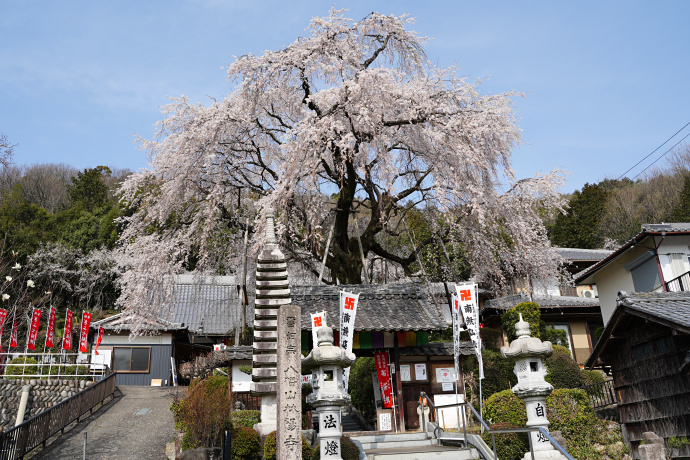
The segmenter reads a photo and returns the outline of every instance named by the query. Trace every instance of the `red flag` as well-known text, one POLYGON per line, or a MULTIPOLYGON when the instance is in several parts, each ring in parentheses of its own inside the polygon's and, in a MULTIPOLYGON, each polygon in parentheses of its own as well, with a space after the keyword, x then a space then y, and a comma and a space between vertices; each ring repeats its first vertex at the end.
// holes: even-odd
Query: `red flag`
POLYGON ((45 344, 45 348, 52 348, 54 345, 54 336, 56 316, 56 309, 51 306, 49 312, 49 320, 48 327, 45 344))
POLYGON ((63 350, 67 350, 70 351, 72 346, 73 313, 69 310, 66 311, 65 329, 63 339, 63 347, 62 345, 63 350))
POLYGON ((10 344, 10 348, 15 348, 18 346, 17 339, 18 334, 16 320, 16 308, 15 308, 13 316, 13 321, 11 335, 10 344))
POLYGON ((8 315, 8 311, 3 309, 0 309, 0 347, 1 349, 2 337, 4 328, 4 324, 8 315))
POLYGON ((101 343, 104 332, 104 328, 102 327, 100 327, 98 336, 95 348, 94 350, 96 355, 100 355, 99 354, 97 350, 101 343))
POLYGON ((392 395, 392 391, 388 358, 388 354, 385 352, 375 352, 374 354, 378 378, 381 391, 382 400, 384 408, 390 408, 393 406, 392 395))
POLYGON ((90 325, 92 314, 87 312, 83 312, 82 318, 80 339, 79 346, 79 351, 85 354, 88 350, 87 348, 88 342, 88 333, 90 325))
POLYGON ((35 350, 36 341, 38 333, 42 311, 38 309, 33 309, 32 316, 30 328, 28 340, 28 349, 35 350))

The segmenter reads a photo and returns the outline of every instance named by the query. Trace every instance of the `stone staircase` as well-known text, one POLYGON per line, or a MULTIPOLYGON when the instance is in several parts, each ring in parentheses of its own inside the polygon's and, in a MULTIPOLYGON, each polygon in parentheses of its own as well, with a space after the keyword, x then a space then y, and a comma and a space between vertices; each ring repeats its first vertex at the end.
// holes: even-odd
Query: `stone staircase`
POLYGON ((452 460, 461 460, 478 459, 479 455, 474 447, 469 449, 460 447, 439 446, 437 442, 426 433, 416 432, 392 434, 392 433, 362 432, 358 434, 351 434, 350 439, 357 444, 363 454, 359 459, 376 460, 452 460))

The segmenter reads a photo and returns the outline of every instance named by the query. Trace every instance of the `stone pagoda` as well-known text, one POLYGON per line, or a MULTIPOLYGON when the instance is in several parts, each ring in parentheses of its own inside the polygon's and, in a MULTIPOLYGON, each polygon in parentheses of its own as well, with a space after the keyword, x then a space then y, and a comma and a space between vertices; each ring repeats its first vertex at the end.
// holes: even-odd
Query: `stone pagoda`
POLYGON ((272 431, 276 430, 276 395, 277 385, 276 381, 277 369, 277 322, 278 311, 280 307, 291 303, 287 269, 285 258, 278 246, 275 231, 273 210, 269 208, 266 212, 266 232, 264 246, 260 252, 257 259, 253 352, 251 393, 262 397, 261 410, 261 423, 255 427, 261 435, 266 435, 272 431))
MULTIPOLYGON (((544 379, 547 372, 542 359, 549 356, 553 353, 552 345, 549 341, 543 342, 538 338, 530 336, 529 323, 525 322, 520 314, 520 319, 515 326, 517 338, 507 346, 501 347, 501 355, 505 358, 515 358, 514 372, 519 380, 512 389, 513 393, 525 403, 527 415, 527 427, 541 427, 548 431, 549 422, 546 416, 546 398, 553 390, 553 386, 544 379)), ((564 455, 554 448, 549 439, 540 432, 530 432, 531 440, 534 450, 534 459, 567 459, 564 455)), ((523 458, 527 460, 532 460, 531 452, 527 452, 523 458)))
POLYGON ((315 408, 315 411, 318 415, 319 427, 320 459, 342 459, 340 441, 342 435, 341 416, 340 407, 350 402, 350 396, 344 388, 342 379, 338 378, 341 374, 343 369, 352 365, 357 358, 354 354, 334 345, 333 329, 327 325, 317 330, 318 346, 311 351, 308 356, 301 360, 302 371, 311 371, 313 392, 306 397, 306 402, 315 408))

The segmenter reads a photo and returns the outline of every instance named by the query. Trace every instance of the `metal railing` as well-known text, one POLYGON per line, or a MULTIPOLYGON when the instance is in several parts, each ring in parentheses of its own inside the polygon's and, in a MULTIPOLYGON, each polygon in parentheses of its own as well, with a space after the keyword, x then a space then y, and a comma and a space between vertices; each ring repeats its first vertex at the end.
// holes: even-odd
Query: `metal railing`
POLYGON ((37 353, 13 352, 11 353, 0 353, 0 373, 4 378, 25 379, 34 378, 38 379, 55 378, 59 379, 82 378, 95 378, 104 376, 106 365, 96 362, 96 355, 82 355, 82 358, 87 357, 86 362, 79 362, 79 353, 37 353), (6 373, 8 365, 12 367, 15 373, 11 374, 6 373), (27 362, 28 358, 37 362, 27 362), (24 360, 15 360, 23 356, 24 360), (17 362, 12 363, 13 359, 17 362))
POLYGON ((604 407, 618 403, 613 384, 613 380, 609 379, 602 382, 585 385, 578 388, 584 390, 587 394, 594 409, 604 407))
POLYGON ((64 400, 56 405, 7 431, 0 434, 0 459, 9 460, 21 459, 29 452, 40 445, 45 446, 46 441, 59 431, 64 433, 64 428, 71 423, 80 419, 85 414, 91 411, 97 404, 101 403, 109 396, 113 395, 115 390, 115 373, 106 367, 104 379, 86 388, 70 398, 64 400))
POLYGON ((669 281, 665 283, 666 291, 671 292, 677 292, 686 291, 690 290, 690 271, 684 274, 669 281))
MULTIPOLYGON (((458 407, 462 408, 463 440, 465 446, 468 446, 467 422, 466 409, 469 409, 482 426, 483 430, 491 435, 494 460, 499 460, 497 454, 495 436, 497 434, 520 433, 528 433, 529 446, 532 460, 535 460, 534 447, 532 439, 529 433, 534 432, 540 433, 542 437, 550 442, 554 448, 562 454, 569 460, 575 460, 549 433, 547 430, 541 427, 531 427, 508 429, 491 429, 471 404, 465 402, 436 406, 431 399, 427 396, 425 392, 421 392, 420 401, 420 407, 425 399, 434 411, 436 416, 436 420, 438 420, 438 410, 448 408, 458 407)), ((425 412, 421 410, 422 418, 423 432, 427 433, 425 412)), ((442 428, 438 425, 433 433, 435 438, 440 438, 439 432, 444 432, 442 428)))

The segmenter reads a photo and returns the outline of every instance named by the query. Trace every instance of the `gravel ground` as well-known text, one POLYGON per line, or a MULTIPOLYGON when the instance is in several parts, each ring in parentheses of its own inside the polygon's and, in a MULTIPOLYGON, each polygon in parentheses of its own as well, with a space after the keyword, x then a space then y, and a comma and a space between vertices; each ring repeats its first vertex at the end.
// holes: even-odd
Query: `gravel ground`
POLYGON ((84 433, 87 432, 87 447, 86 458, 90 460, 118 460, 165 459, 165 445, 174 440, 175 433, 173 415, 169 409, 175 389, 160 387, 118 386, 116 390, 114 399, 103 406, 95 410, 93 414, 75 425, 68 427, 63 435, 56 436, 45 449, 37 448, 29 458, 34 459, 83 459, 84 433))

